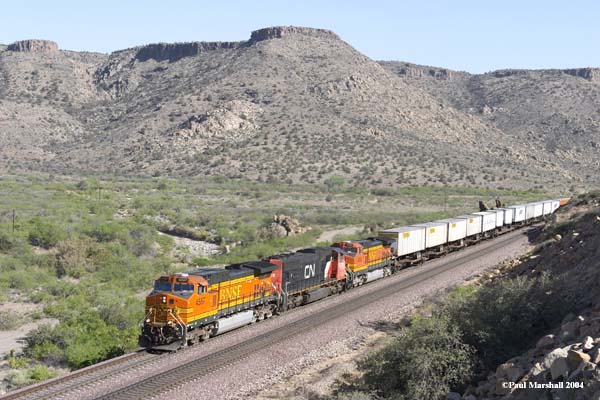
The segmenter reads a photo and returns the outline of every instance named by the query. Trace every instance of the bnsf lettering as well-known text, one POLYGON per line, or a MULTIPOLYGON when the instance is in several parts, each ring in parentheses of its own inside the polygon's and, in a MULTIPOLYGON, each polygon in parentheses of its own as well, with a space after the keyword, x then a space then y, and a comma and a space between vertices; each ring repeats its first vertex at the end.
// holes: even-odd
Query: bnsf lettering
POLYGON ((242 285, 238 285, 238 286, 223 288, 221 290, 221 296, 220 294, 221 301, 226 301, 235 300, 240 297, 242 285))
POLYGON ((316 265, 314 264, 309 264, 305 266, 304 273, 304 278, 307 279, 308 279, 315 276, 316 270, 316 265))

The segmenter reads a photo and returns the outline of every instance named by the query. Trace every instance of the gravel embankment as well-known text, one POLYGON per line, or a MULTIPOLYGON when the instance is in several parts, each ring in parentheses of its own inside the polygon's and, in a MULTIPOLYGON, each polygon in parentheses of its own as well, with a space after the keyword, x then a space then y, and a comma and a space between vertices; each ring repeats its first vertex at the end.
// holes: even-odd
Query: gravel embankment
MULTIPOLYGON (((253 398, 260 392, 269 388, 274 384, 284 382, 317 362, 349 352, 357 347, 366 338, 375 332, 372 324, 384 320, 397 320, 408 313, 423 300, 441 290, 457 285, 466 279, 507 259, 512 258, 526 251, 528 244, 527 237, 516 232, 503 236, 520 235, 520 239, 488 254, 463 264, 458 268, 441 273, 433 278, 404 290, 395 295, 356 310, 351 314, 316 327, 312 331, 285 340, 266 350, 256 352, 232 365, 227 365, 210 375, 163 393, 157 394, 156 398, 189 399, 238 399, 253 398)), ((341 295, 297 309, 275 318, 212 339, 207 342, 181 352, 160 357, 157 361, 137 368, 132 368, 124 374, 105 380, 101 380, 78 391, 66 394, 63 398, 76 399, 92 399, 191 360, 206 355, 285 325, 318 311, 355 297, 377 290, 394 282, 398 282, 418 274, 422 271, 433 269, 468 254, 479 252, 494 242, 488 241, 429 262, 422 266, 405 270, 389 278, 375 282, 341 295)))

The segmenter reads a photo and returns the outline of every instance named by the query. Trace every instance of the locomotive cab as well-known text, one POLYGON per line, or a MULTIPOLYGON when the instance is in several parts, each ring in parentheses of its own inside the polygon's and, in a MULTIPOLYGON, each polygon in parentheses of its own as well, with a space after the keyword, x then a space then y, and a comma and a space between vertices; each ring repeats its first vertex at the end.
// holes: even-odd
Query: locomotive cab
POLYGON ((188 320, 193 310, 193 305, 207 302, 211 294, 207 292, 207 282, 196 277, 191 277, 186 274, 177 274, 170 276, 162 276, 154 282, 153 290, 146 300, 146 313, 139 341, 143 347, 154 347, 158 345, 166 345, 179 340, 185 340, 188 320))

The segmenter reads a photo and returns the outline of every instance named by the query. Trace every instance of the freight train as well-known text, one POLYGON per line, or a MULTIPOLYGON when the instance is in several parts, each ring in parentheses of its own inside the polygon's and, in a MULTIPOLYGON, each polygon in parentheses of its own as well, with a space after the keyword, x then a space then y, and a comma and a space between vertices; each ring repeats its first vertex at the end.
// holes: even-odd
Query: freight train
POLYGON ((259 261, 252 261, 219 268, 203 268, 159 277, 154 283, 153 291, 146 298, 146 312, 139 341, 140 345, 148 349, 172 351, 292 309, 388 276, 401 269, 498 235, 522 226, 543 220, 567 203, 569 199, 555 199, 473 213, 427 223, 381 230, 376 237, 335 243, 330 246, 304 249, 291 253, 274 255, 259 261))

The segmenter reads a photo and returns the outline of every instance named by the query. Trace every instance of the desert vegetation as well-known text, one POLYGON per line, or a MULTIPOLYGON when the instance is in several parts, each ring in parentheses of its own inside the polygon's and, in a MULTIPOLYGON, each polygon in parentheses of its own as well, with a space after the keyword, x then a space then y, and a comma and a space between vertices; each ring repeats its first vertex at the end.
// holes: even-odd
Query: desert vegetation
POLYGON ((164 272, 182 271, 204 265, 217 265, 257 259, 280 252, 314 245, 322 231, 345 226, 364 226, 359 236, 370 236, 379 228, 430 220, 471 210, 478 200, 500 196, 507 201, 533 199, 541 194, 456 187, 378 187, 372 188, 350 185, 340 178, 332 178, 322 185, 265 184, 217 177, 204 179, 174 180, 162 178, 81 178, 34 175, 3 176, 0 180, 0 191, 3 200, 0 211, 0 307, 13 306, 0 312, 0 330, 9 331, 29 322, 38 322, 37 328, 27 333, 25 350, 6 354, 7 361, 13 370, 9 379, 11 385, 16 386, 48 377, 64 369, 77 369, 135 349, 137 344, 138 323, 143 316, 144 299, 154 278, 164 272), (275 214, 291 215, 309 229, 297 235, 265 235, 261 233, 270 227, 275 214), (211 246, 215 254, 204 252, 201 246, 211 246))

